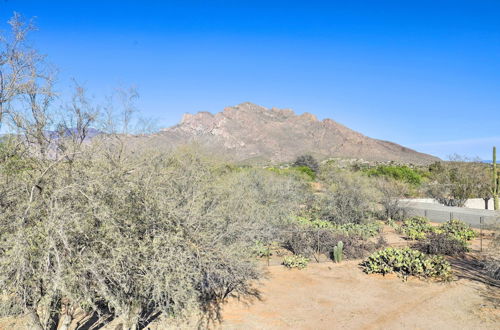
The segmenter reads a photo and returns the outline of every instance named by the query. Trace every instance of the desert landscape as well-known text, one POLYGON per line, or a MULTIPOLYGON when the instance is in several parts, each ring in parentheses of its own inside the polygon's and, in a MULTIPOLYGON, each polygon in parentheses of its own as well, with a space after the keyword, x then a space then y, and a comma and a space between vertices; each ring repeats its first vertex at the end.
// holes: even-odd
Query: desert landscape
POLYGON ((302 329, 498 329, 500 322, 500 165, 497 160, 499 97, 500 4, 493 1, 449 3, 404 2, 286 1, 42 1, 0 1, 0 330, 302 329))

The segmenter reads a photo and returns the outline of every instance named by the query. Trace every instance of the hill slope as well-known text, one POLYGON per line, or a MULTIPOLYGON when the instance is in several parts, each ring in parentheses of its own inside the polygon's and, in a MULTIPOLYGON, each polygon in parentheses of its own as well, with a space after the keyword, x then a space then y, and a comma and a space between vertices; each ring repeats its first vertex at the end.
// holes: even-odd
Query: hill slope
POLYGON ((214 115, 207 112, 200 112, 194 115, 185 114, 179 124, 165 129, 147 138, 148 143, 163 148, 169 148, 194 142, 213 152, 221 154, 237 162, 281 162, 290 161, 300 155, 309 153, 320 159, 331 157, 354 158, 375 161, 393 161, 407 163, 428 163, 438 160, 436 157, 418 152, 394 143, 370 138, 348 128, 330 119, 319 121, 314 115, 307 113, 297 115, 290 109, 269 109, 250 103, 244 103, 233 107, 229 107, 214 115))

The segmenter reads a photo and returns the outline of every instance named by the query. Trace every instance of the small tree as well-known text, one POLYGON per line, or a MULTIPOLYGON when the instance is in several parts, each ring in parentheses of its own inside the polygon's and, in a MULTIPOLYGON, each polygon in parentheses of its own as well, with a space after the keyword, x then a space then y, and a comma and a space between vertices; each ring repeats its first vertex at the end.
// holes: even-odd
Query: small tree
POLYGON ((367 221, 373 214, 377 207, 376 201, 379 200, 379 193, 369 178, 360 173, 356 173, 340 170, 334 170, 321 173, 321 179, 325 189, 324 193, 313 197, 313 209, 317 217, 337 224, 348 223, 362 223, 367 221))
POLYGON ((449 162, 443 163, 440 169, 431 172, 431 181, 427 186, 427 190, 430 196, 434 198, 442 204, 449 206, 456 206, 463 207, 468 198, 481 198, 486 199, 490 197, 491 191, 490 189, 491 185, 488 175, 486 165, 475 159, 471 159, 455 155, 449 162))
POLYGON ((34 74, 38 76, 40 72, 37 67, 40 62, 43 61, 43 56, 29 47, 27 40, 29 33, 36 29, 32 21, 26 23, 18 13, 14 13, 13 17, 9 20, 10 30, 9 34, 0 32, 0 127, 2 126, 5 116, 8 112, 12 102, 18 99, 20 95, 25 94, 26 88, 30 88, 34 74))
POLYGON ((380 193, 380 203, 384 209, 384 218, 388 220, 402 220, 405 216, 405 209, 401 205, 399 198, 406 197, 409 192, 409 188, 407 184, 401 182, 394 179, 386 178, 379 178, 376 182, 376 186, 380 193))
POLYGON ((313 156, 309 155, 302 155, 298 157, 297 158, 292 166, 294 166, 298 167, 303 166, 309 167, 310 169, 316 173, 319 171, 319 165, 317 161, 313 156))

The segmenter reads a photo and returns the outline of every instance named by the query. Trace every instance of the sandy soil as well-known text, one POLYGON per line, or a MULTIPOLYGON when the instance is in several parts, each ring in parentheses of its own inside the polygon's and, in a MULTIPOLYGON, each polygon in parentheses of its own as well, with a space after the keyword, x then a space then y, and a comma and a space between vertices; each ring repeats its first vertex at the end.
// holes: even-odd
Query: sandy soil
MULTIPOLYGON (((260 281, 256 286, 260 292, 260 298, 241 301, 233 298, 225 305, 222 314, 223 322, 216 327, 224 329, 473 329, 499 329, 500 319, 500 283, 493 281, 482 273, 475 256, 481 247, 479 238, 470 243, 472 252, 465 257, 450 258, 457 279, 451 283, 439 283, 411 278, 406 282, 394 275, 385 276, 364 274, 359 266, 360 260, 344 262, 339 265, 331 262, 321 263, 310 263, 305 270, 290 270, 278 265, 267 267, 267 279, 260 281)), ((389 226, 384 226, 384 235, 389 245, 400 247, 413 243, 404 239, 389 226)), ((483 244, 486 249, 491 238, 491 232, 485 232, 483 244)))
POLYGON ((500 323, 499 288, 489 287, 484 283, 463 278, 451 283, 435 283, 412 279, 406 282, 395 276, 365 275, 359 268, 357 260, 339 264, 327 263, 311 264, 305 270, 289 270, 279 266, 269 266, 268 271, 269 278, 259 283, 258 287, 261 292, 261 298, 248 301, 231 300, 224 308, 222 315, 224 320, 219 328, 226 329, 403 329, 497 329, 500 323))

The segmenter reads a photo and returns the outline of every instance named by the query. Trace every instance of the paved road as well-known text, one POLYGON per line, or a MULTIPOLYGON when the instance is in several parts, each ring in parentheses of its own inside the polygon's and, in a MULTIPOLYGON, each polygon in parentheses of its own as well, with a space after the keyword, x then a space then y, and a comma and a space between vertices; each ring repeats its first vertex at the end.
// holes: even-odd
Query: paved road
POLYGON ((500 211, 486 210, 457 207, 450 207, 438 204, 407 200, 401 200, 401 205, 408 213, 408 215, 413 215, 424 216, 435 222, 445 222, 451 219, 459 219, 470 224, 472 227, 481 228, 481 219, 485 227, 489 227, 493 225, 500 225, 500 211))

